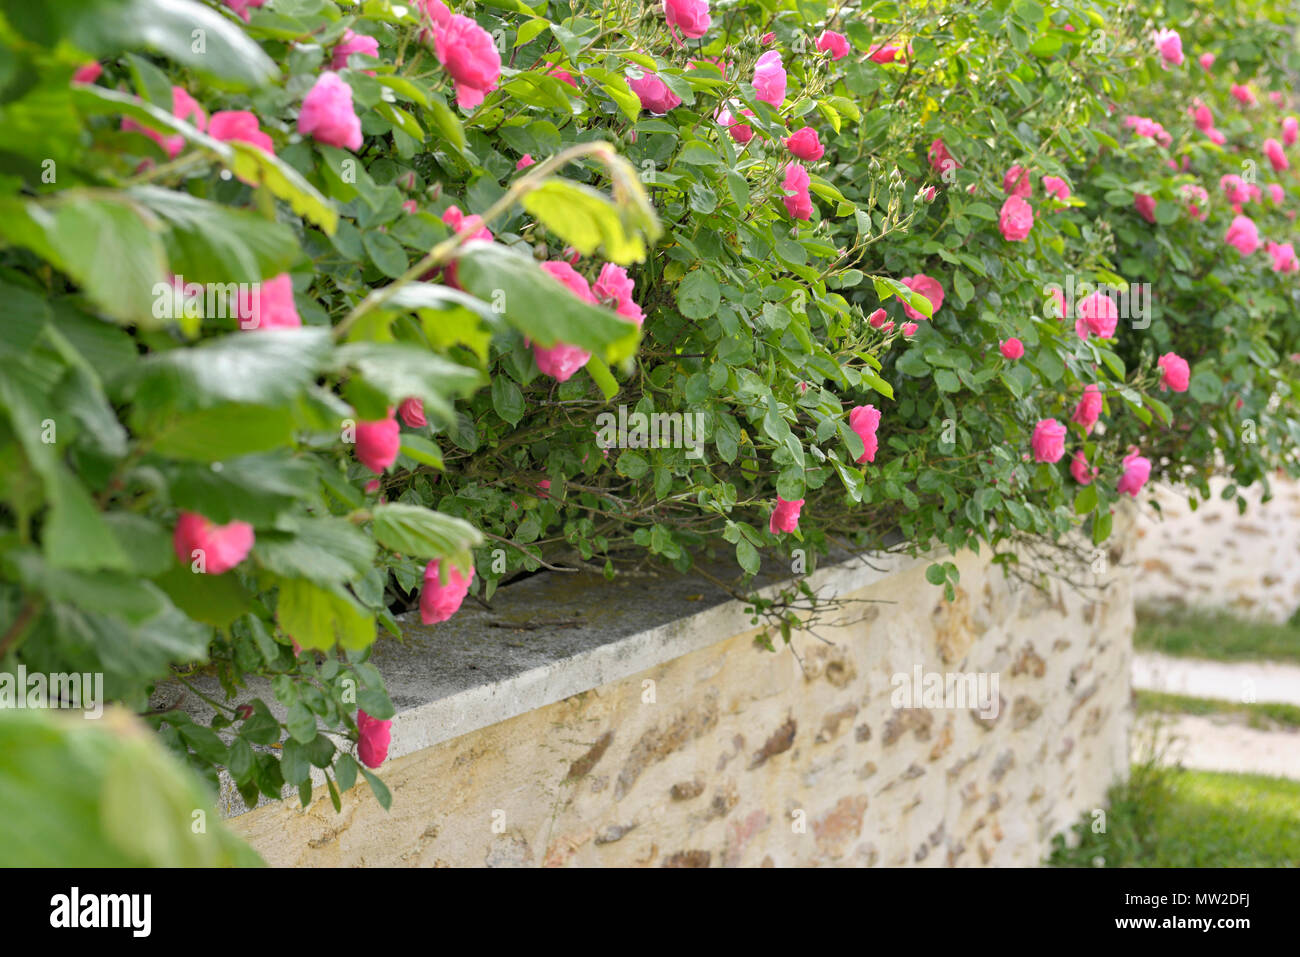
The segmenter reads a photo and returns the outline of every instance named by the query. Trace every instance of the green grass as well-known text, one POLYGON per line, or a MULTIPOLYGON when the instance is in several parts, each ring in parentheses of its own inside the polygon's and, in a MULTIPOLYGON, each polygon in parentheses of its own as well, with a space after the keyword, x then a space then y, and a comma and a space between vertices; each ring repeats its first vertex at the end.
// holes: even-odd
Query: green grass
POLYGON ((1300 728, 1300 706, 1278 703, 1242 703, 1138 690, 1135 694, 1138 714, 1157 713, 1172 713, 1204 716, 1213 714, 1242 716, 1249 727, 1261 730, 1272 731, 1284 728, 1300 728))
POLYGON ((1270 660, 1300 663, 1300 613, 1289 622, 1281 625, 1242 618, 1219 610, 1181 609, 1156 612, 1139 609, 1133 647, 1139 650, 1156 651, 1164 654, 1229 661, 1254 660, 1270 660))
POLYGON ((1053 866, 1164 867, 1300 867, 1300 781, 1254 775, 1194 771, 1158 765, 1154 762, 1133 766, 1130 781, 1111 789, 1104 833, 1093 833, 1094 815, 1088 814, 1072 829, 1080 841, 1077 847, 1069 848, 1064 835, 1058 835, 1047 863, 1053 866))

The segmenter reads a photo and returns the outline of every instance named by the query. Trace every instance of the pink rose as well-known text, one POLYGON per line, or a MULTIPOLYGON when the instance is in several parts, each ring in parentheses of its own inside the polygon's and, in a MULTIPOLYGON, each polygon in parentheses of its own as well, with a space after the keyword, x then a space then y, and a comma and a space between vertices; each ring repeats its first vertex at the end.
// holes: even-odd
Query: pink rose
POLYGON ((1286 273, 1300 271, 1300 264, 1297 260, 1296 252, 1292 243, 1279 244, 1270 240, 1266 245, 1266 250, 1273 260, 1272 266, 1273 272, 1286 273))
POLYGON ((798 163, 787 166, 783 184, 784 189, 789 195, 781 197, 791 217, 800 220, 810 220, 813 207, 809 191, 810 177, 806 170, 798 163))
POLYGON ((459 610, 469 590, 470 585, 474 577, 474 568, 471 566, 467 575, 463 575, 456 567, 450 566, 447 570, 447 584, 442 584, 440 580, 440 560, 436 559, 427 563, 420 599, 421 620, 426 625, 447 621, 459 610))
POLYGON ((1123 473, 1117 487, 1117 492, 1136 497, 1148 479, 1151 471, 1151 462, 1134 451, 1128 454, 1123 460, 1123 473))
MULTIPOLYGON (((339 44, 333 48, 331 63, 331 69, 338 70, 345 68, 348 64, 348 58, 355 53, 377 58, 379 54, 379 44, 376 38, 355 32, 349 29, 344 32, 339 44)), ((374 75, 374 71, 363 71, 370 75, 374 75)))
POLYGON ((1243 106, 1251 106, 1255 105, 1257 101, 1254 93, 1249 87, 1235 83, 1231 88, 1231 95, 1240 102, 1243 106))
POLYGON ((1030 197, 1032 191, 1032 185, 1028 169, 1014 164, 1004 176, 1003 185, 1004 193, 1024 198, 1030 197))
POLYGON ((452 17, 450 9, 440 0, 416 0, 416 4, 420 11, 422 20, 430 25, 444 27, 448 25, 452 17))
POLYGON ((173 546, 180 563, 194 567, 197 562, 197 573, 218 575, 226 572, 242 562, 253 546, 255 538, 253 526, 238 520, 221 526, 194 512, 181 511, 174 531, 173 546))
POLYGON ((1072 416, 1072 421, 1083 426, 1086 433, 1090 433, 1100 416, 1103 406, 1103 396, 1097 384, 1089 384, 1085 388, 1072 416))
POLYGON ((1282 146, 1276 139, 1269 138, 1264 141, 1263 148, 1266 155, 1275 171, 1283 171, 1289 169, 1289 163, 1282 146))
POLYGON ((818 38, 816 42, 816 49, 823 51, 830 51, 832 61, 837 61, 848 55, 850 51, 850 43, 843 34, 833 31, 825 30, 818 38))
POLYGON ((224 0, 225 5, 228 7, 245 22, 249 22, 250 18, 248 7, 259 8, 265 3, 265 0, 224 0))
POLYGON ((1017 338, 1013 337, 1002 342, 999 347, 1002 355, 1009 360, 1017 360, 1023 357, 1025 351, 1023 343, 1017 338))
POLYGON ((96 61, 92 61, 76 69, 73 74, 72 78, 72 82, 88 84, 93 84, 102 75, 103 69, 101 65, 96 61))
POLYGON ((1118 310, 1113 299, 1097 290, 1077 304, 1076 333, 1080 339, 1086 339, 1089 332, 1101 338, 1111 338, 1114 334, 1118 320, 1118 310))
POLYGON ((941 174, 961 167, 951 155, 942 139, 936 138, 928 148, 927 155, 932 169, 941 174))
POLYGON ((877 430, 881 419, 881 412, 871 405, 855 406, 850 412, 849 423, 851 430, 857 434, 864 444, 864 451, 855 461, 859 463, 874 461, 878 448, 877 430))
POLYGON ((357 459, 366 467, 380 475, 396 461, 400 448, 400 427, 394 416, 394 410, 390 408, 385 418, 380 420, 358 422, 356 426, 355 442, 357 459))
POLYGON ((880 328, 884 323, 887 317, 885 308, 877 308, 868 318, 869 324, 875 328, 880 328))
MULTIPOLYGON (((724 106, 717 116, 719 124, 726 128, 734 141, 742 145, 748 144, 752 140, 755 131, 753 127, 740 121, 732 112, 730 106, 724 106)), ((740 111, 740 115, 753 117, 754 113, 746 108, 740 111)))
POLYGON ((1052 309, 1045 309, 1045 314, 1055 318, 1063 320, 1066 316, 1066 305, 1064 293, 1058 286, 1052 286, 1049 290, 1052 300, 1052 309))
POLYGON ((752 82, 757 99, 779 109, 785 99, 787 84, 787 75, 782 63, 781 53, 774 51, 769 51, 762 54, 757 61, 752 82))
POLYGON ((391 737, 391 720, 381 720, 372 718, 363 710, 358 709, 356 722, 358 730, 357 754, 361 763, 372 769, 381 766, 387 758, 391 737))
POLYGON ((241 330, 261 329, 292 328, 301 327, 302 321, 296 309, 291 277, 286 272, 273 278, 256 283, 252 294, 241 291, 237 299, 236 314, 241 330))
POLYGON ((772 534, 787 533, 797 531, 800 513, 805 500, 786 501, 778 495, 776 505, 770 518, 769 529, 772 534))
POLYGON ((435 56, 454 79, 458 106, 467 109, 473 109, 482 103, 486 93, 496 89, 501 70, 500 56, 492 36, 472 19, 462 15, 452 15, 445 25, 435 27, 435 56))
POLYGON ((1067 432, 1066 426, 1059 424, 1053 417, 1039 421, 1036 425, 1031 437, 1031 444, 1036 462, 1045 463, 1054 463, 1060 460, 1064 453, 1064 443, 1067 432))
POLYGON ((403 421, 408 427, 419 428, 427 425, 427 419, 425 415, 422 400, 416 397, 408 397, 399 406, 399 413, 403 421))
POLYGON ((1166 64, 1177 66, 1184 62, 1184 57, 1180 35, 1172 29, 1163 29, 1156 32, 1153 39, 1157 50, 1166 64))
POLYGON ((1259 246, 1259 235, 1257 227, 1251 219, 1243 215, 1238 215, 1233 218, 1230 226, 1225 235, 1225 242, 1237 248, 1240 253, 1247 256, 1253 254, 1259 246))
MULTIPOLYGON (((198 102, 181 87, 173 86, 172 91, 173 100, 172 113, 178 119, 189 122, 201 131, 206 130, 207 120, 206 114, 198 102)), ((165 135, 159 132, 142 126, 130 118, 123 118, 120 128, 125 132, 138 132, 151 139, 161 147, 170 159, 175 159, 185 147, 185 138, 182 134, 165 135)))
POLYGON ((1283 119, 1282 124, 1283 142, 1285 146, 1291 146, 1295 144, 1300 136, 1300 123, 1295 116, 1288 116, 1283 119))
POLYGON ((1215 54, 1206 52, 1200 55, 1198 62, 1203 69, 1209 71, 1213 66, 1216 59, 1215 54))
POLYGON ((1070 467, 1071 474, 1080 485, 1088 485, 1095 479, 1098 473, 1098 469, 1089 469, 1086 459, 1082 450, 1078 450, 1073 456, 1070 467))
POLYGON ((1206 131, 1207 137, 1213 142, 1218 145, 1224 145, 1226 142, 1226 136, 1217 129, 1211 129, 1206 131))
POLYGON ((1050 175, 1043 177, 1042 181, 1044 189, 1050 196, 1053 196, 1062 201, 1068 200, 1071 194, 1070 188, 1068 184, 1064 179, 1050 175))
POLYGON ((1156 200, 1151 196, 1147 194, 1136 194, 1134 201, 1134 206, 1139 215, 1149 223, 1154 224, 1156 221, 1155 209, 1156 210, 1156 200))
POLYGON ((1188 213, 1193 219, 1203 220, 1206 214, 1201 207, 1208 203, 1208 193, 1201 187, 1194 184, 1184 184, 1181 189, 1184 200, 1188 202, 1188 213))
MULTIPOLYGON (((918 273, 912 276, 903 278, 901 281, 908 289, 925 297, 932 304, 932 314, 937 315, 944 300, 944 291, 939 281, 925 274, 918 273)), ((911 306, 904 302, 904 311, 907 317, 915 321, 924 321, 927 317, 911 308, 911 306)))
POLYGON ((525 153, 518 161, 515 168, 518 171, 525 169, 535 164, 535 161, 530 154, 525 153))
POLYGON ((1162 379, 1160 385, 1161 391, 1169 389, 1175 392, 1184 392, 1188 390, 1190 372, 1188 364, 1185 360, 1174 353, 1170 352, 1159 357, 1157 364, 1162 373, 1162 379))
POLYGON ((814 128, 805 126, 786 139, 785 143, 787 148, 793 155, 802 160, 813 161, 821 159, 824 154, 824 149, 814 128))
POLYGON ((629 86, 637 95, 643 108, 656 115, 663 115, 680 104, 680 100, 655 73, 646 71, 640 79, 628 79, 629 86))
POLYGON ((1278 184, 1267 184, 1267 188, 1271 201, 1275 204, 1280 205, 1284 202, 1285 194, 1283 188, 1278 184))
POLYGON ((917 323, 912 322, 902 324, 901 331, 904 336, 909 338, 915 335, 919 327, 917 323))
POLYGON ((643 323, 644 316, 640 307, 634 300, 634 281, 628 277, 627 270, 613 263, 605 263, 591 289, 597 301, 615 310, 617 314, 639 326, 643 323))
POLYGON ((706 33, 711 23, 708 0, 664 0, 665 17, 669 25, 671 33, 676 40, 678 29, 687 38, 700 38, 706 33))
POLYGON ((1029 203, 1018 195, 1010 195, 1006 200, 1001 209, 999 217, 999 228, 1005 240, 1010 241, 1022 241, 1026 239, 1032 229, 1034 221, 1033 210, 1029 203))
POLYGON ((304 99, 297 123, 297 131, 329 146, 346 148, 355 151, 361 147, 363 140, 360 120, 354 111, 352 90, 335 72, 327 71, 321 75, 304 99))
POLYGON ((897 61, 901 63, 906 62, 906 55, 911 53, 910 42, 906 54, 899 46, 891 44, 874 47, 868 52, 869 59, 876 63, 887 64, 897 61))
MULTIPOLYGON (((546 348, 536 344, 531 344, 539 370, 561 382, 566 381, 590 360, 591 353, 578 347, 563 343, 559 343, 552 347, 546 348)), ((566 261, 548 261, 541 263, 541 268, 564 285, 581 300, 595 304, 596 300, 586 279, 566 261)))
POLYGON ((235 141, 245 142, 257 147, 268 153, 274 153, 274 145, 269 135, 261 131, 258 116, 248 111, 220 111, 213 114, 208 125, 208 132, 211 137, 224 142, 235 141))
POLYGON ((1193 115, 1195 124, 1200 131, 1205 132, 1214 128, 1214 119, 1210 108, 1198 99, 1194 102, 1193 106, 1189 108, 1189 112, 1193 115))
POLYGON ((1240 176, 1233 174, 1228 174, 1221 177, 1220 186, 1231 204, 1242 204, 1249 201, 1250 197, 1249 189, 1240 176))
POLYGON ((770 46, 775 42, 776 36, 774 32, 768 32, 761 35, 760 40, 761 45, 766 46, 770 46))
POLYGON ((481 217, 475 214, 466 216, 456 205, 451 205, 442 214, 441 219, 458 234, 466 230, 470 231, 469 240, 493 241, 494 237, 493 233, 484 225, 481 217))

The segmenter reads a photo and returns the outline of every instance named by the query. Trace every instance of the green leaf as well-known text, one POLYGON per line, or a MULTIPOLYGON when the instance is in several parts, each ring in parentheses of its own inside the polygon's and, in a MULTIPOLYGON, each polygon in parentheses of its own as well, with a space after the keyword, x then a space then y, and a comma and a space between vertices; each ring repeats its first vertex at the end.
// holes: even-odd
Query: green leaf
POLYGON ((676 293, 678 306, 682 313, 689 318, 699 320, 711 317, 716 311, 720 302, 720 289, 718 283, 706 269, 697 269, 686 276, 678 286, 676 293))
POLYGON ((164 574, 155 578, 154 582, 182 612, 196 621, 223 628, 228 626, 251 608, 251 597, 241 584, 237 575, 232 572, 220 575, 196 574, 188 566, 173 562, 171 568, 164 574))
POLYGON ((239 404, 226 404, 173 417, 152 436, 152 450, 166 456, 196 461, 217 462, 253 453, 292 446, 293 416, 289 409, 239 404))
POLYGON ((644 261, 646 254, 646 245, 642 236, 634 230, 629 229, 618 209, 604 194, 588 186, 553 176, 525 195, 522 202, 525 209, 557 236, 586 256, 592 256, 599 248, 604 250, 604 258, 621 265, 644 261))
POLYGON ((276 614, 281 628, 304 648, 329 651, 337 644, 348 650, 360 650, 372 644, 377 636, 373 616, 346 593, 326 589, 304 579, 286 579, 281 581, 276 614))
POLYGON ((481 533, 472 525, 461 519, 418 506, 400 503, 378 504, 373 511, 374 536, 381 545, 405 556, 426 559, 452 559, 463 571, 467 570, 471 562, 470 550, 484 541, 481 533))
POLYGON ((736 542, 736 555, 739 565, 747 574, 754 575, 760 570, 760 556, 756 547, 743 537, 736 542))
POLYGON ((504 375, 497 375, 492 378, 491 389, 491 395, 493 406, 498 415, 512 426, 516 426, 526 413, 526 405, 522 392, 512 379, 504 375))
POLYGON ((391 793, 381 779, 364 767, 358 766, 370 787, 373 794, 380 805, 385 810, 389 810, 392 802, 391 793))
POLYGON ((298 518, 290 528, 263 531, 258 534, 252 554, 259 564, 283 578, 304 578, 325 587, 338 585, 364 577, 372 567, 376 549, 371 538, 346 519, 334 517, 298 518))
POLYGON ((454 414, 452 401, 455 396, 468 396, 476 389, 482 378, 478 371, 458 364, 432 351, 409 344, 368 342, 348 342, 335 350, 336 368, 354 368, 367 383, 382 392, 393 406, 410 397, 420 398, 424 404, 426 413, 443 422, 449 422, 454 414))
POLYGON ((947 572, 942 564, 932 564, 926 567, 925 576, 926 580, 932 585, 940 585, 945 583, 947 579, 947 572))
POLYGON ((1090 484, 1082 489, 1075 498, 1074 505, 1074 510, 1076 514, 1084 514, 1093 511, 1097 505, 1098 495, 1096 485, 1090 484))
POLYGON ((328 329, 305 327, 293 329, 263 329, 237 332, 207 340, 196 347, 174 349, 149 356, 140 364, 138 387, 141 399, 147 400, 167 390, 183 392, 201 407, 227 402, 271 406, 281 405, 292 400, 314 382, 330 353, 330 341, 328 329))

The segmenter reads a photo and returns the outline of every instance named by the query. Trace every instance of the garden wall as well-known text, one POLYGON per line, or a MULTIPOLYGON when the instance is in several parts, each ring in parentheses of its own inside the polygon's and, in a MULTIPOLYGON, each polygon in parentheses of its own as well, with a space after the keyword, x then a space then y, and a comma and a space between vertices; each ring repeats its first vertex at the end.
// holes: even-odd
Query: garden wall
POLYGON ((1118 529, 1107 556, 1110 584, 1098 600, 1054 581, 1045 593, 1009 579, 983 555, 963 553, 955 602, 924 580, 926 561, 891 556, 821 568, 811 579, 819 594, 843 601, 777 654, 759 649, 744 607, 692 579, 539 575, 498 591, 492 613, 466 605, 452 622, 430 628, 410 624, 405 644, 382 640, 374 653, 398 708, 389 762, 379 772, 393 793, 392 811, 384 812, 364 784, 345 794, 340 815, 320 787, 306 811, 293 799, 239 815, 230 823, 274 865, 547 866, 1034 865, 1042 859, 1053 835, 1102 802, 1109 783, 1126 772, 1132 604, 1128 570, 1119 567, 1128 528, 1118 529), (981 713, 974 701, 894 700, 894 675, 913 676, 924 673, 971 673, 997 683, 997 707, 981 713))

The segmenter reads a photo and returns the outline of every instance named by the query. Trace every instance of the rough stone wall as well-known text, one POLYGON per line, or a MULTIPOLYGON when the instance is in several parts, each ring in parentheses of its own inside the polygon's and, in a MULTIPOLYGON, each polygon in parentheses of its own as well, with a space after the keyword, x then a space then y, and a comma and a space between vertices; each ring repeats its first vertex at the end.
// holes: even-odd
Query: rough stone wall
POLYGON ((1048 594, 1008 580, 986 558, 960 555, 961 586, 952 604, 923 579, 923 565, 861 590, 815 628, 830 645, 806 633, 795 635, 794 653, 759 651, 752 633, 734 635, 644 672, 391 761, 380 772, 394 796, 391 812, 382 811, 363 783, 346 795, 339 815, 320 789, 306 811, 292 801, 251 811, 229 822, 274 865, 371 866, 567 866, 1035 865, 1042 859, 1053 835, 1102 802, 1108 785, 1126 772, 1132 604, 1127 575, 1119 575, 1100 601, 1056 584, 1048 594), (997 673, 1000 711, 989 720, 967 707, 893 707, 893 674, 923 672, 997 673))
POLYGON ((1275 497, 1267 503, 1260 504, 1261 489, 1253 488, 1241 492, 1249 504, 1246 512, 1241 515, 1234 501, 1224 501, 1218 496, 1227 482, 1219 478, 1211 482, 1213 498, 1191 511, 1185 494, 1162 488, 1158 493, 1164 519, 1147 509, 1138 521, 1136 555, 1139 572, 1134 591, 1139 605, 1227 608, 1241 614, 1283 623, 1300 608, 1300 483, 1274 478, 1272 484, 1275 497))

